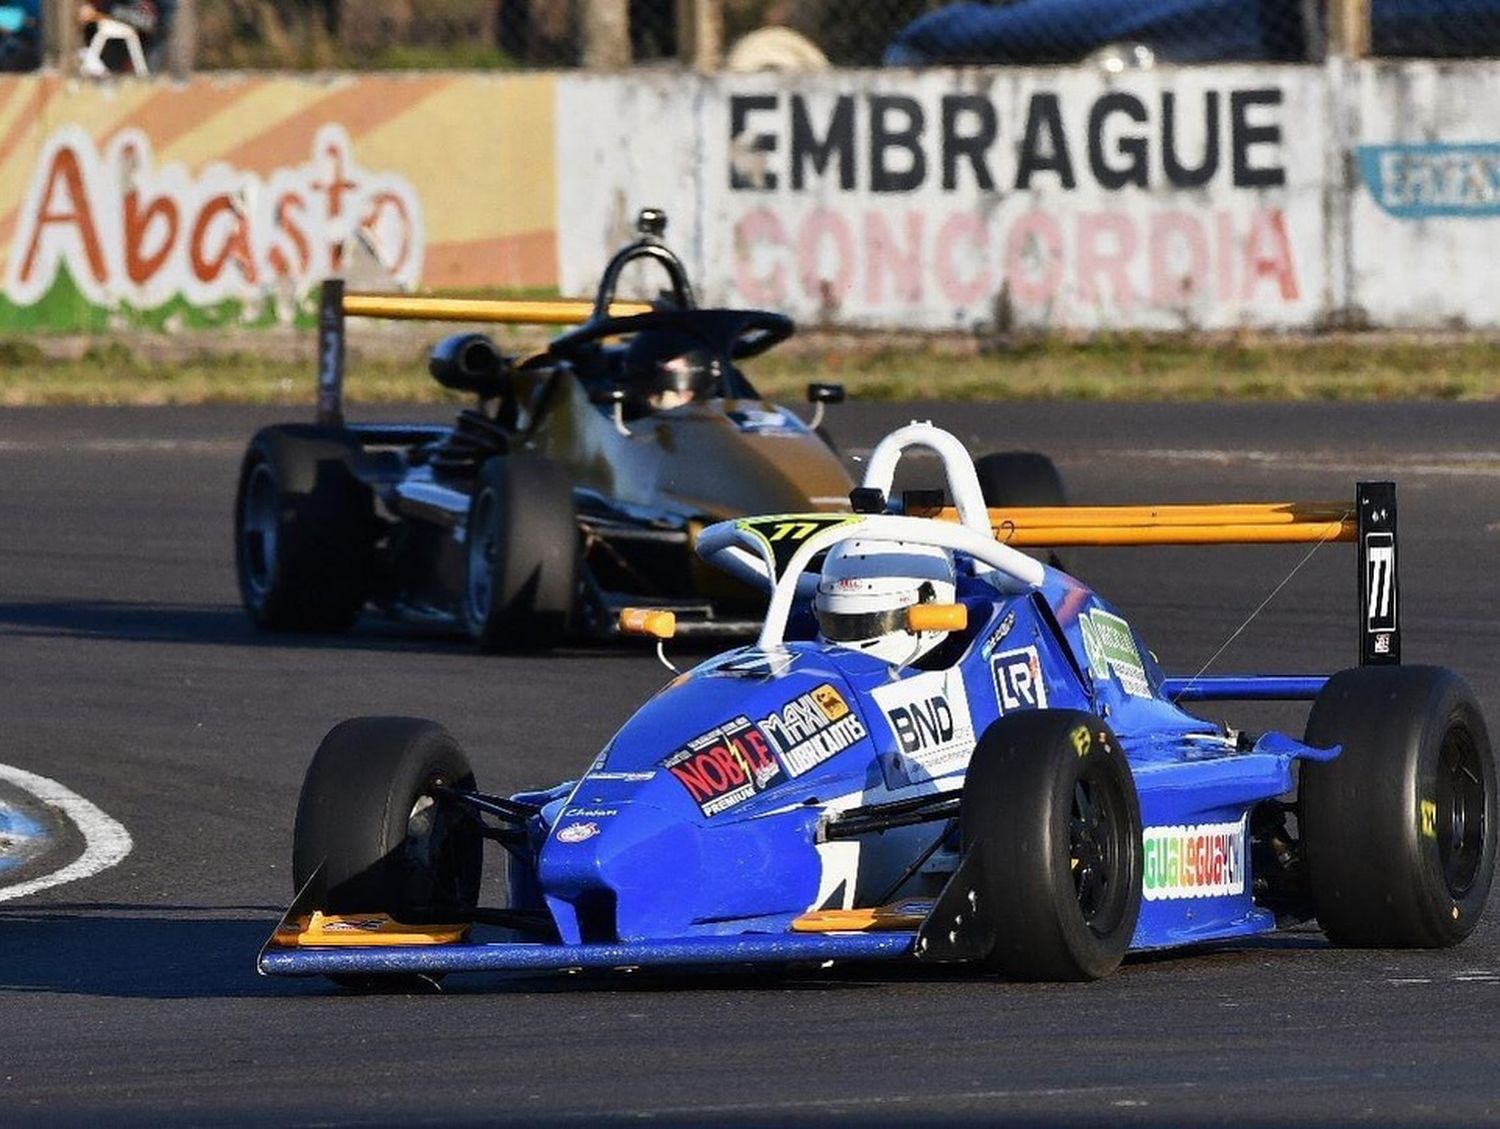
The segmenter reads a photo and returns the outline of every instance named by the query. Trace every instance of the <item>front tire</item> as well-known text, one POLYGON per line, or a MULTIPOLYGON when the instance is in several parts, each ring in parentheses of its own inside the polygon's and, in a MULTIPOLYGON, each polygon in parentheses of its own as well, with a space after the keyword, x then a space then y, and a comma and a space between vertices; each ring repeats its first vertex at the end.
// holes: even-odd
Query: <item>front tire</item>
POLYGON ((385 913, 408 925, 468 921, 478 901, 483 845, 479 824, 453 802, 440 799, 439 788, 474 791, 475 781, 467 756, 445 729, 430 721, 399 717, 366 717, 341 722, 323 739, 306 774, 297 809, 293 855, 293 888, 298 889, 319 874, 318 904, 330 913, 385 913))
POLYGON ((494 456, 481 468, 468 516, 464 587, 461 598, 461 619, 471 640, 482 650, 544 650, 561 644, 568 630, 577 596, 578 528, 574 512, 571 481, 565 469, 549 460, 527 455, 494 456))
POLYGON ((1440 667, 1360 667, 1335 674, 1316 699, 1306 728, 1306 743, 1316 746, 1342 745, 1341 754, 1331 762, 1302 762, 1297 815, 1317 919, 1333 944, 1357 947, 1447 947, 1458 943, 1473 930, 1486 903, 1495 868, 1497 804, 1496 773, 1488 733, 1472 691, 1459 675, 1440 667))
POLYGON ((1011 979, 1051 981, 1095 980, 1117 969, 1134 934, 1142 890, 1141 817, 1131 770, 1110 728, 1095 715, 1073 710, 1038 710, 1002 717, 988 728, 977 745, 967 773, 960 804, 961 851, 980 855, 978 868, 987 888, 978 893, 982 910, 996 926, 996 941, 985 963, 1011 979))
POLYGON ((293 632, 341 632, 350 629, 371 592, 376 525, 372 490, 354 476, 349 463, 360 454, 359 442, 334 428, 290 425, 265 428, 252 439, 243 460, 235 504, 236 571, 243 605, 252 622, 262 630, 293 632))

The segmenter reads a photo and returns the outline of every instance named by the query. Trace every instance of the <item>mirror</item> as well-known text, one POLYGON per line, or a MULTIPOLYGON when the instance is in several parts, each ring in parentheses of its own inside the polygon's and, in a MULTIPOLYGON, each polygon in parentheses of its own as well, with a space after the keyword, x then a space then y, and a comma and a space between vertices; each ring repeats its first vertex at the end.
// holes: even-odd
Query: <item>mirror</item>
POLYGON ((968 608, 961 604, 949 604, 929 603, 915 605, 907 610, 907 629, 912 633, 938 631, 961 631, 967 628, 968 620, 968 608))
POLYGON ((674 637, 676 628, 675 613, 667 610, 631 607, 623 609, 619 616, 619 627, 622 633, 647 636, 660 640, 666 640, 674 637))

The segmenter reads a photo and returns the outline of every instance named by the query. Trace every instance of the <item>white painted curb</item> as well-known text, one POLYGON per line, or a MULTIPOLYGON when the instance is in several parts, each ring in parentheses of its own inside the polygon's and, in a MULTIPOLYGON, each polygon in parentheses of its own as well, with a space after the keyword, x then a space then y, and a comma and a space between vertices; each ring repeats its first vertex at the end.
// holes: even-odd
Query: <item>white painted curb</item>
POLYGON ((85 850, 75 861, 49 874, 8 887, 0 887, 0 901, 13 900, 45 889, 92 876, 115 865, 125 858, 133 848, 133 841, 126 828, 92 803, 53 780, 12 766, 0 764, 0 778, 47 804, 63 810, 85 839, 85 850))

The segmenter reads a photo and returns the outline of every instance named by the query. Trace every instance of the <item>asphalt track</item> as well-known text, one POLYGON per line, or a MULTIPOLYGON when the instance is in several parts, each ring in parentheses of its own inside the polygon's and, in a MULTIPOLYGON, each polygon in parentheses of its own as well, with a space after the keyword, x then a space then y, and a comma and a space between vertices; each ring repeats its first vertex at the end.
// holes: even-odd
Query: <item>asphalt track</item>
MULTIPOLYGON (((343 716, 376 711, 439 717, 471 748, 481 783, 498 790, 550 782, 577 770, 663 675, 650 656, 632 647, 582 649, 539 661, 475 657, 458 644, 371 622, 345 640, 258 638, 240 616, 232 579, 229 508, 239 452, 254 426, 295 413, 244 409, 0 411, 0 762, 60 782, 127 827, 134 848, 122 862, 90 878, 0 903, 0 1123, 283 1121, 327 1124, 517 1122, 1140 1124, 1468 1124, 1500 1121, 1500 907, 1461 948, 1439 952, 1334 951, 1312 930, 1256 944, 1130 961, 1112 979, 1090 986, 1038 986, 873 973, 775 978, 450 980, 443 994, 365 998, 311 982, 258 979, 253 956, 289 896, 290 830, 302 771, 318 737, 343 716)), ((913 415, 954 427, 975 450, 1034 445, 1055 454, 1079 502, 1348 497, 1357 475, 1400 482, 1406 657, 1458 667, 1500 726, 1500 405, 1115 406, 1082 405, 844 406, 831 425, 851 453, 913 415)), ((1194 672, 1301 558, 1304 549, 1076 551, 1069 562, 1124 607, 1172 671, 1194 672)), ((1352 554, 1333 545, 1322 549, 1219 659, 1214 670, 1304 671, 1347 665, 1354 653, 1352 554)), ((1249 724, 1301 724, 1293 710, 1232 713, 1249 724)))

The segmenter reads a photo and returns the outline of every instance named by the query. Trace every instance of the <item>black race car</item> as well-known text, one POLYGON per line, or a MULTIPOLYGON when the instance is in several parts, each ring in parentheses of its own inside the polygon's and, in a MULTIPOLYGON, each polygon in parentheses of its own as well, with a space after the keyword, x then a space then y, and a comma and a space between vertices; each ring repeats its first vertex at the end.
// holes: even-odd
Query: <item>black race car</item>
MULTIPOLYGON (((765 595, 704 568, 691 549, 701 527, 747 514, 848 509, 852 481, 819 427, 824 405, 844 398, 839 384, 811 383, 812 423, 760 397, 737 365, 789 337, 791 320, 772 311, 698 308, 682 262, 662 241, 666 216, 649 208, 639 216, 639 236, 610 260, 593 303, 478 301, 345 293, 340 282, 325 284, 321 317, 318 422, 267 427, 253 437, 243 461, 235 507, 236 560, 242 602, 257 627, 274 631, 343 631, 371 604, 395 617, 459 627, 484 650, 546 648, 574 633, 613 632, 620 607, 645 602, 677 612, 680 632, 751 630, 758 626, 765 595), (434 380, 479 398, 449 426, 345 424, 342 416, 345 317, 577 324, 538 354, 520 361, 503 355, 490 337, 473 331, 447 337, 432 351, 429 367, 434 380), (615 302, 614 293, 626 266, 654 262, 669 285, 651 304, 615 302)), ((1014 451, 979 460, 990 505, 1056 505, 1064 501, 1057 469, 1042 455, 1014 451)))

